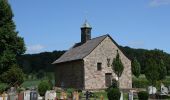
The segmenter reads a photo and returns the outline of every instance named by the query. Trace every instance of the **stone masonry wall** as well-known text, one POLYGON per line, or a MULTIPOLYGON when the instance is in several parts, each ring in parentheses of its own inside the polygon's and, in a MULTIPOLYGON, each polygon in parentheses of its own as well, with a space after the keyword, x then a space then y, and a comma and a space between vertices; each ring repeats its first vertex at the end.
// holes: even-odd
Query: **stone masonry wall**
POLYGON ((64 84, 64 87, 67 88, 76 88, 83 89, 84 87, 84 73, 83 62, 81 61, 72 61, 72 62, 57 64, 55 68, 55 82, 57 87, 61 87, 61 84, 64 84))
POLYGON ((113 58, 115 58, 118 50, 119 54, 120 54, 120 58, 124 66, 124 70, 121 77, 120 78, 120 88, 130 88, 132 87, 132 83, 131 66, 131 61, 126 57, 125 56, 112 41, 108 36, 107 38, 106 38, 87 56, 84 59, 85 83, 85 89, 102 89, 106 88, 105 83, 105 73, 112 73, 113 78, 116 79, 117 77, 113 72, 111 68, 111 65, 113 61, 113 58), (97 71, 97 63, 100 62, 102 63, 102 69, 101 71, 97 71), (107 59, 110 59, 110 62, 108 63, 107 59))

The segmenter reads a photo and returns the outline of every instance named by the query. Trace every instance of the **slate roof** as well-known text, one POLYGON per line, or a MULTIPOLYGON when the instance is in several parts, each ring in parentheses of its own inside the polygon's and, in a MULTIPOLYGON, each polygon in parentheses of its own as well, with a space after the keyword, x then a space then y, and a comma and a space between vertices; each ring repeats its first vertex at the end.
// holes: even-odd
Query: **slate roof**
POLYGON ((91 53, 107 36, 111 37, 108 35, 102 35, 104 36, 97 37, 87 41, 86 43, 82 44, 78 43, 76 44, 69 50, 60 57, 60 58, 53 62, 53 64, 56 64, 66 62, 78 60, 82 59, 91 53))

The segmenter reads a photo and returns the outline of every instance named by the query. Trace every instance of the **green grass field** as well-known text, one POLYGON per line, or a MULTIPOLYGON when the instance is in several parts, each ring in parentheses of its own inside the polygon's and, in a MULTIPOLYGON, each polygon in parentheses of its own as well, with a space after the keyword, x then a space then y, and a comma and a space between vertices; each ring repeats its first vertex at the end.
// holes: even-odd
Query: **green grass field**
POLYGON ((29 81, 24 81, 24 82, 21 86, 25 88, 28 87, 37 87, 38 85, 41 81, 42 80, 27 80, 29 81))

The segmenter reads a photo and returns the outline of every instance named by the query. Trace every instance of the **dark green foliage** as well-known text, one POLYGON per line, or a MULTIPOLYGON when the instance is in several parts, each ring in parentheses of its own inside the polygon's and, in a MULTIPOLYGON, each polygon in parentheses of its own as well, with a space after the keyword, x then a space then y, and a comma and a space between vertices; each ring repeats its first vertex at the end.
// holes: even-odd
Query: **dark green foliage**
MULTIPOLYGON (((53 69, 54 65, 50 64, 54 61, 60 57, 65 51, 54 51, 52 52, 45 52, 37 54, 27 54, 20 56, 16 57, 18 58, 17 61, 21 67, 22 65, 23 67, 23 71, 26 73, 39 72, 40 69, 46 71, 46 72, 50 72, 54 70, 53 69)), ((121 47, 120 45, 120 48, 127 57, 132 61, 136 56, 137 61, 140 63, 141 67, 141 72, 143 75, 145 70, 146 64, 146 60, 150 58, 157 59, 157 55, 159 56, 159 60, 155 60, 159 62, 161 57, 163 61, 165 66, 166 66, 167 72, 170 73, 170 55, 160 50, 155 49, 155 50, 137 49, 135 49, 127 47, 121 47)))
POLYGON ((142 49, 135 49, 128 47, 124 47, 120 46, 120 47, 123 52, 131 61, 136 57, 136 58, 139 62, 141 66, 141 72, 143 75, 147 66, 146 63, 147 59, 150 59, 151 58, 155 60, 157 62, 155 63, 160 63, 161 58, 162 59, 166 68, 168 72, 167 74, 170 74, 170 54, 166 53, 161 50, 156 49, 152 50, 142 49))
POLYGON ((41 76, 38 76, 41 74, 43 74, 43 72, 53 72, 54 70, 54 65, 52 63, 57 59, 63 54, 66 52, 64 51, 54 51, 52 52, 44 52, 37 54, 28 54, 22 55, 17 57, 17 61, 21 67, 22 66, 23 66, 23 70, 24 72, 29 74, 30 73, 36 72, 36 74, 38 71, 38 75, 37 73, 38 77, 39 78, 41 78, 41 76))
POLYGON ((37 76, 38 79, 42 79, 45 75, 45 72, 43 70, 39 70, 36 76, 37 76))
POLYGON ((72 95, 75 90, 74 88, 68 88, 66 91, 69 97, 72 97, 72 95))
POLYGON ((121 61, 118 51, 117 52, 116 58, 113 59, 112 68, 112 69, 117 76, 118 78, 118 86, 119 84, 119 76, 120 78, 124 69, 124 67, 121 61))
POLYGON ((159 79, 157 80, 162 80, 166 78, 167 72, 166 67, 162 59, 161 59, 159 64, 158 65, 159 79))
POLYGON ((16 64, 16 56, 19 55, 23 54, 25 51, 25 45, 23 40, 24 39, 18 36, 18 32, 16 31, 16 27, 14 23, 12 17, 13 19, 13 15, 10 5, 8 4, 8 0, 0 0, 0 74, 2 74, 2 73, 7 71, 13 64, 16 64))
POLYGON ((3 83, 0 83, 0 94, 2 94, 8 87, 8 85, 3 83))
POLYGON ((156 85, 156 82, 159 78, 158 66, 155 61, 154 59, 148 59, 147 63, 146 61, 147 65, 146 69, 145 74, 147 80, 150 81, 153 86, 156 85))
POLYGON ((72 93, 76 90, 73 88, 69 88, 65 91, 67 91, 67 93, 72 93))
POLYGON ((3 73, 1 76, 1 78, 2 82, 7 83, 11 86, 16 86, 21 85, 24 81, 24 74, 22 70, 23 69, 20 69, 17 65, 13 65, 8 71, 3 73))
POLYGON ((145 88, 151 84, 148 83, 150 82, 145 79, 139 79, 135 80, 133 79, 132 83, 132 87, 135 88, 145 88))
POLYGON ((120 98, 121 94, 119 89, 117 88, 113 88, 109 89, 109 90, 107 94, 109 100, 120 100, 120 98))
POLYGON ((121 49, 124 54, 125 54, 132 62, 135 57, 136 57, 136 58, 139 62, 141 65, 141 73, 144 73, 145 65, 144 61, 145 63, 145 59, 147 59, 145 55, 146 55, 146 51, 147 52, 150 50, 142 49, 135 49, 125 46, 127 47, 124 47, 120 46, 121 49))
POLYGON ((132 73, 138 78, 140 74, 140 70, 141 70, 140 64, 137 60, 136 57, 132 62, 132 73))
POLYGON ((140 91, 138 94, 138 99, 141 100, 148 100, 149 96, 148 92, 146 91, 140 91))
POLYGON ((114 88, 118 88, 118 82, 116 80, 112 80, 112 85, 106 89, 106 93, 107 92, 111 89, 114 88))
POLYGON ((40 84, 38 86, 38 91, 40 95, 40 96, 44 96, 46 91, 51 89, 50 85, 48 81, 44 81, 40 82, 40 84))

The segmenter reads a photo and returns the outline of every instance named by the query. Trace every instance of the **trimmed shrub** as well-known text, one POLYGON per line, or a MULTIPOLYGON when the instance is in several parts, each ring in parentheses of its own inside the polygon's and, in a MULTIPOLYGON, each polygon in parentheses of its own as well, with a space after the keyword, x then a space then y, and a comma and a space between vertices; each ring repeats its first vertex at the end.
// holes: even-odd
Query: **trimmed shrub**
POLYGON ((107 93, 110 89, 114 88, 118 88, 118 82, 116 80, 112 80, 112 85, 105 90, 107 93))
POLYGON ((120 100, 120 96, 121 96, 120 90, 117 88, 110 88, 108 91, 107 96, 109 100, 120 100))
POLYGON ((39 83, 41 84, 38 85, 38 91, 40 95, 40 96, 44 96, 47 90, 51 90, 49 89, 51 88, 49 82, 47 81, 43 81, 39 83))
POLYGON ((138 99, 141 100, 148 100, 149 96, 148 92, 146 91, 140 91, 138 94, 138 99))

